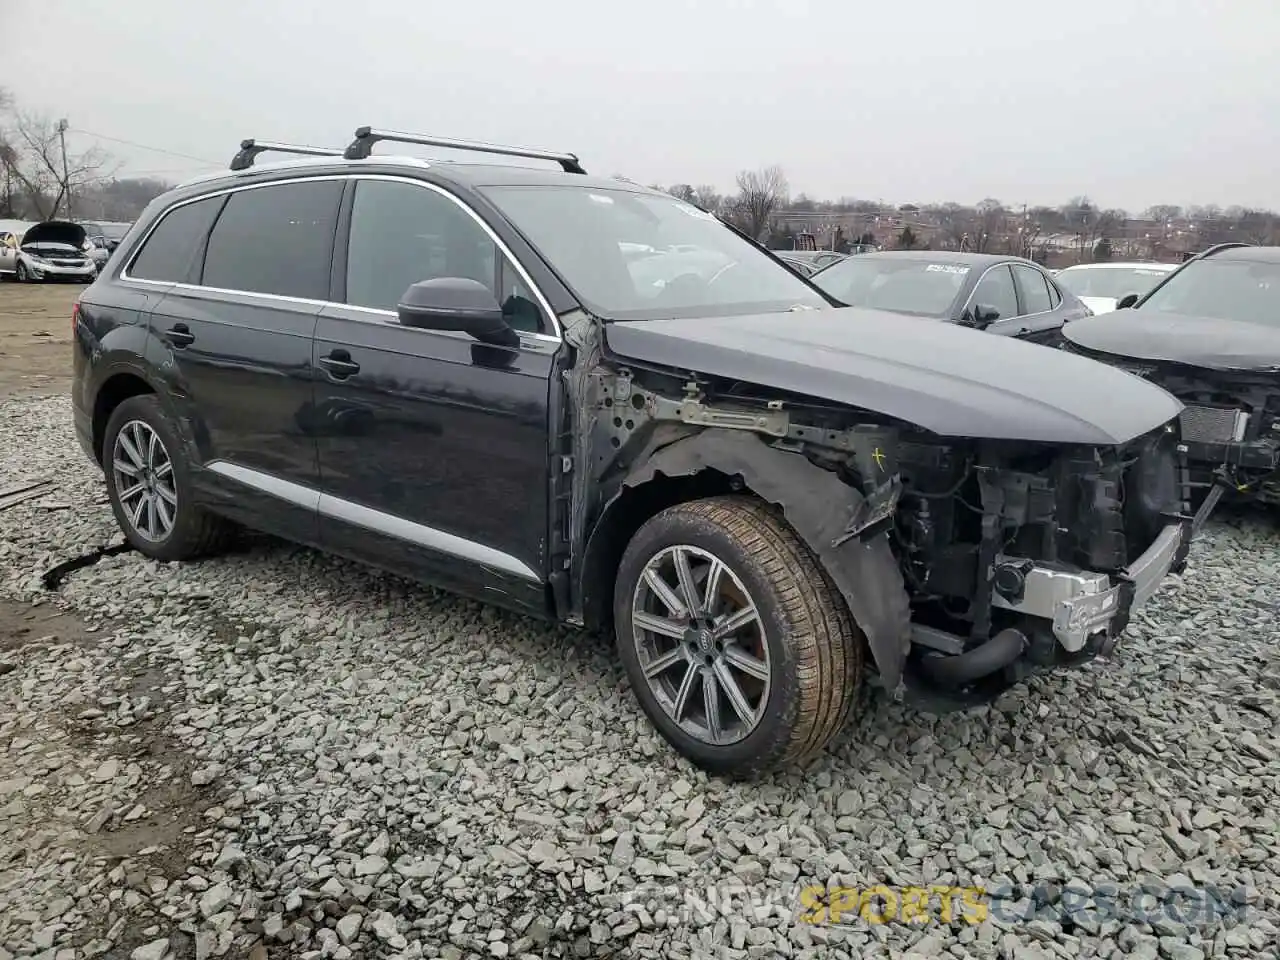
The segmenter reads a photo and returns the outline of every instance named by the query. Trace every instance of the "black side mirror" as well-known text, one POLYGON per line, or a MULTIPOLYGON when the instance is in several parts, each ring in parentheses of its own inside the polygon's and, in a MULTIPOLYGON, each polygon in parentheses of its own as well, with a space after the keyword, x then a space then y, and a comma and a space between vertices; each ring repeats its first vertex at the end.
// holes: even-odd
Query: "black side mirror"
POLYGON ((1130 293, 1119 299, 1117 303, 1116 309, 1127 309, 1133 307, 1140 298, 1140 295, 1136 293, 1130 293))
POLYGON ((982 304, 974 304, 963 312, 960 321, 963 325, 970 326, 980 330, 985 329, 1001 317, 1000 313, 996 308, 982 304))
POLYGON ((506 323, 498 299, 487 286, 475 280, 458 277, 443 277, 412 284, 403 295, 398 305, 399 322, 405 326, 421 329, 457 331, 464 332, 481 342, 497 346, 514 347, 519 345, 518 333, 506 323))

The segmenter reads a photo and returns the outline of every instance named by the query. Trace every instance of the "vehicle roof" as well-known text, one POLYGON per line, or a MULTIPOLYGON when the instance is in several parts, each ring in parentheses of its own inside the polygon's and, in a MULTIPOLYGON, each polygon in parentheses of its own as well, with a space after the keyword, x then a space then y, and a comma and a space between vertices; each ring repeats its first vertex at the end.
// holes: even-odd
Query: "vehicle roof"
POLYGON ((310 157, 258 164, 241 171, 222 171, 190 179, 179 185, 177 189, 200 186, 227 186, 264 179, 271 179, 270 174, 282 175, 291 172, 311 174, 344 173, 356 170, 431 171, 449 179, 473 188, 480 187, 514 185, 562 185, 655 194, 654 190, 626 180, 608 177, 568 173, 561 170, 503 164, 462 162, 394 155, 374 155, 364 159, 350 160, 339 157, 310 157))
POLYGON ((1211 254, 1210 259, 1273 263, 1280 262, 1280 246, 1246 246, 1230 248, 1211 254))
POLYGON ((984 267, 1006 262, 1034 263, 1018 256, 954 251, 906 250, 890 250, 888 251, 872 251, 859 255, 858 259, 891 257, 897 259, 908 259, 932 262, 949 262, 967 264, 976 267, 984 267))
POLYGON ((1090 269, 1140 269, 1172 271, 1180 265, 1160 262, 1126 261, 1108 261, 1106 262, 1076 264, 1057 271, 1063 273, 1071 270, 1090 269))

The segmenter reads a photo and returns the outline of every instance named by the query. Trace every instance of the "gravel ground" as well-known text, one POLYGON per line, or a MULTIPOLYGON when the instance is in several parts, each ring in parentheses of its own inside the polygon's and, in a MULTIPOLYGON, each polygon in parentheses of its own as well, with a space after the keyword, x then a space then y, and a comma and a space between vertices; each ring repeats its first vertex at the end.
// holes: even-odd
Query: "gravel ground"
POLYGON ((39 576, 55 563, 118 541, 102 483, 74 442, 66 399, 14 398, 0 405, 0 486, 53 476, 57 492, 0 512, 0 957, 334 957, 1082 957, 1275 957, 1280 903, 1280 527, 1263 515, 1232 516, 1211 523, 1183 580, 1167 587, 1138 619, 1112 662, 1036 681, 988 708, 938 719, 911 713, 877 699, 818 765, 750 785, 710 780, 666 748, 642 717, 605 640, 553 629, 272 540, 255 540, 232 556, 190 565, 156 565, 131 552, 106 557, 47 592, 39 576), (980 885, 1005 891, 998 919, 921 923, 801 923, 797 895, 806 885, 980 885), (1123 894, 1144 883, 1155 896, 1171 887, 1217 888, 1227 915, 1199 924, 1193 912, 1109 918, 1088 895, 1108 883, 1123 894))

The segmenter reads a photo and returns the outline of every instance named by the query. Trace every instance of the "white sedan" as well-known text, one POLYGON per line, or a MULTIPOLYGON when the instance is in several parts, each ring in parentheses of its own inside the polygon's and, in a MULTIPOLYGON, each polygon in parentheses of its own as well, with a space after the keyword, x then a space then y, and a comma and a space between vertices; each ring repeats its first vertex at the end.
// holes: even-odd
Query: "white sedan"
POLYGON ((1083 301, 1095 315, 1114 311, 1119 300, 1130 294, 1143 295, 1168 274, 1177 268, 1177 264, 1134 262, 1103 262, 1077 265, 1060 270, 1055 276, 1056 281, 1083 301))

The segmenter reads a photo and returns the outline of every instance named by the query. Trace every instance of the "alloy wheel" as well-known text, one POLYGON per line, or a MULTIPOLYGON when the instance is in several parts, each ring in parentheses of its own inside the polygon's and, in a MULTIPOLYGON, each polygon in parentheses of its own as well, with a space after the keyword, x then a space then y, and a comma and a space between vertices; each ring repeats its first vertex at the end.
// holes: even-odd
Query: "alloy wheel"
POLYGON ((171 459, 156 431, 143 420, 132 420, 125 423, 117 433, 112 454, 113 478, 119 501, 126 518, 136 533, 148 541, 156 542, 165 540, 173 530, 178 504, 178 500, 171 459))
POLYGON ((660 708, 687 734, 709 745, 724 746, 744 739, 759 725, 768 701, 772 668, 759 610, 740 579, 724 562, 705 550, 688 544, 664 548, 647 562, 635 588, 632 604, 632 631, 641 670, 660 708))

